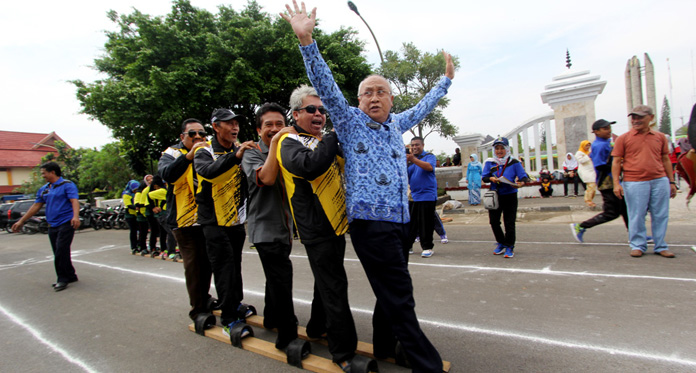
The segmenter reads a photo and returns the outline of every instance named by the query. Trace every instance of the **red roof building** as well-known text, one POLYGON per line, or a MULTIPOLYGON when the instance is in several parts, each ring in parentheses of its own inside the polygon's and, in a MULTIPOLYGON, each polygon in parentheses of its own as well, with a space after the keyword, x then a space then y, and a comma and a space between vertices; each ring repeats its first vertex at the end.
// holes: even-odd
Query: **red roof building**
POLYGON ((32 169, 38 165, 46 154, 52 152, 57 152, 54 144, 57 140, 65 143, 65 141, 54 132, 48 134, 6 131, 0 131, 0 194, 10 194, 16 188, 26 181, 30 179, 32 169))

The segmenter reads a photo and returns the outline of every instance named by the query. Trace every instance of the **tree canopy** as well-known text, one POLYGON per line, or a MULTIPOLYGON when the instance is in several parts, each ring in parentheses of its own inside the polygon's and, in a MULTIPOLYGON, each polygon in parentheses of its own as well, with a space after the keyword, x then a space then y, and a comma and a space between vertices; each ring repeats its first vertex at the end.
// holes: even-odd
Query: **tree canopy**
MULTIPOLYGON (((147 159, 158 159, 161 151, 178 140, 181 121, 193 117, 207 123, 214 108, 226 107, 249 118, 249 122, 240 126, 240 139, 249 140, 257 137, 253 121, 255 109, 265 102, 276 102, 286 106, 293 89, 308 81, 296 38, 288 23, 278 17, 271 17, 254 1, 249 1, 241 13, 223 4, 215 14, 192 6, 188 0, 174 0, 171 13, 163 17, 146 15, 135 9, 131 14, 120 15, 113 10, 108 13, 108 18, 118 26, 118 30, 106 32, 105 54, 94 61, 94 68, 107 77, 91 83, 73 80, 84 113, 111 129, 114 138, 121 140, 130 163, 138 174, 144 174, 149 169, 147 159)), ((357 91, 360 81, 372 71, 362 54, 364 43, 356 39, 355 31, 343 28, 329 35, 316 28, 313 35, 338 84, 351 104, 357 104, 357 91)))
MULTIPOLYGON (((394 111, 398 113, 415 106, 438 82, 445 73, 445 60, 440 51, 434 54, 428 52, 422 53, 413 43, 404 43, 401 51, 403 56, 394 51, 386 51, 385 60, 379 68, 378 73, 386 78, 392 85, 392 89, 395 90, 394 111)), ((415 136, 419 136, 425 139, 429 135, 434 132, 445 138, 453 138, 458 131, 443 114, 441 110, 448 106, 450 100, 444 96, 439 102, 436 108, 420 123, 409 131, 415 136)), ((458 58, 453 56, 455 68, 459 66, 458 58)))

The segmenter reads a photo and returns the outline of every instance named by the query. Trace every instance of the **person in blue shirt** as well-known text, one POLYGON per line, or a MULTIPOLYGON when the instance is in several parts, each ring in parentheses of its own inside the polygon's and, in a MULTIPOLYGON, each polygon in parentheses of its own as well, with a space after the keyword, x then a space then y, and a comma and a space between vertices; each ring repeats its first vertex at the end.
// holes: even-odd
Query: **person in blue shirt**
POLYGON ((61 177, 62 173, 60 166, 55 162, 47 162, 40 166, 41 176, 47 183, 38 190, 35 202, 20 220, 11 227, 14 232, 18 232, 26 221, 40 210, 42 206, 46 204, 46 219, 50 226, 48 233, 54 256, 54 262, 57 275, 57 280, 53 287, 56 292, 66 289, 69 283, 79 281, 71 261, 71 245, 74 235, 74 230, 80 227, 79 213, 78 190, 74 183, 61 177))
POLYGON ((611 125, 617 123, 614 121, 610 122, 603 119, 600 119, 593 123, 592 128, 596 138, 592 145, 592 151, 590 154, 597 176, 596 183, 598 189, 602 195, 603 199, 603 211, 595 216, 578 224, 572 222, 570 226, 573 237, 579 242, 584 242, 583 236, 586 230, 590 228, 613 220, 621 216, 628 230, 628 217, 626 204, 624 199, 618 198, 613 191, 613 183, 611 171, 612 161, 611 151, 613 150, 612 135, 612 130, 611 125))
POLYGON ((497 209, 489 210, 489 222, 492 228, 497 244, 494 250, 495 255, 504 254, 504 258, 512 258, 514 254, 514 247, 516 238, 515 225, 518 203, 517 189, 529 181, 527 174, 519 161, 511 156, 508 138, 500 137, 493 142, 494 150, 494 156, 486 160, 483 171, 483 182, 491 183, 490 190, 497 191, 499 204, 497 209), (517 185, 510 185, 500 181, 502 177, 517 185), (505 232, 501 227, 501 214, 503 218, 505 232))
POLYGON ((345 154, 346 208, 353 246, 360 260, 377 299, 373 319, 373 335, 374 355, 378 358, 396 357, 397 341, 401 345, 414 372, 441 372, 443 364, 440 355, 421 329, 414 308, 413 287, 404 252, 407 243, 410 217, 408 211, 406 156, 401 135, 423 120, 434 108, 447 91, 454 76, 454 66, 451 55, 443 52, 446 63, 445 74, 430 92, 415 106, 398 114, 391 113, 394 98, 389 82, 382 76, 372 74, 363 80, 358 89, 358 107, 351 107, 338 87, 312 36, 316 21, 316 7, 309 16, 303 3, 301 10, 293 0, 294 8, 286 4, 287 12, 280 15, 290 23, 299 40, 307 74, 329 112, 337 135, 345 154))
POLYGON ((425 258, 432 256, 434 247, 433 240, 433 235, 435 224, 434 216, 437 199, 437 182, 435 174, 435 168, 436 158, 433 154, 424 151, 424 143, 422 137, 414 137, 411 141, 411 146, 410 153, 406 156, 408 163, 407 169, 410 188, 413 201, 409 203, 411 220, 410 224, 408 244, 406 252, 410 252, 414 241, 416 237, 420 237, 420 244, 423 251, 421 256, 425 258))

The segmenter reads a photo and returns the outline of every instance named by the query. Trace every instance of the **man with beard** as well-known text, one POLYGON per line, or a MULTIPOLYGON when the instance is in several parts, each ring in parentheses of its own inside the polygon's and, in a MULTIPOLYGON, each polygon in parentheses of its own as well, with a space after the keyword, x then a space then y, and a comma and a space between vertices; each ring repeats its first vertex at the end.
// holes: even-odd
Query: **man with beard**
POLYGON ((211 297, 209 292, 212 273, 205 245, 205 239, 202 228, 197 222, 198 205, 195 200, 195 192, 198 186, 198 180, 193 168, 194 153, 198 149, 207 145, 205 139, 207 134, 202 124, 198 119, 191 118, 183 121, 181 127, 180 142, 166 149, 163 153, 158 164, 158 172, 169 185, 167 192, 167 223, 175 236, 183 261, 187 289, 191 308, 189 315, 192 320, 196 320, 197 315, 210 312, 209 301, 211 297))
POLYGON ((335 133, 321 134, 326 121, 326 110, 313 87, 303 85, 292 92, 290 106, 296 124, 295 128, 296 134, 283 134, 279 140, 278 158, 298 235, 305 248, 315 280, 315 294, 310 322, 307 327, 308 336, 319 336, 326 331, 333 361, 345 370, 350 366, 357 346, 357 335, 348 300, 348 283, 343 263, 345 252, 347 224, 345 205, 345 196, 341 176, 343 159, 335 133), (322 322, 321 310, 325 313, 326 323, 322 322))
POLYGON ((218 304, 222 313, 221 320, 225 334, 229 335, 230 330, 237 322, 242 322, 250 313, 242 307, 243 289, 241 270, 242 251, 246 235, 244 224, 246 220, 246 209, 247 185, 240 166, 244 152, 254 146, 252 140, 236 146, 240 123, 245 118, 228 109, 221 108, 214 111, 211 118, 214 134, 209 147, 203 147, 196 150, 194 158, 194 168, 201 184, 197 190, 196 201, 199 205, 198 214, 198 223, 203 226, 208 256, 214 276, 215 285, 218 295, 218 304))

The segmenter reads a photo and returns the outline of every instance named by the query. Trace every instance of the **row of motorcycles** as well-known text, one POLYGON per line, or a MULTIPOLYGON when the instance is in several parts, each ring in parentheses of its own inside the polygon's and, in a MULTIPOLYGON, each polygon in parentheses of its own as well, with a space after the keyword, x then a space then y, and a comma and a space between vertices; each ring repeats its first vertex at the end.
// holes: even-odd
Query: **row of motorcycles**
MULTIPOLYGON (((79 229, 91 228, 95 230, 103 229, 128 229, 128 225, 125 219, 125 208, 122 206, 110 207, 106 209, 95 209, 89 204, 85 204, 80 207, 79 216, 81 224, 79 229)), ((49 224, 47 222, 45 216, 34 216, 27 220, 22 228, 22 233, 29 234, 41 233, 45 234, 48 233, 49 224)))

